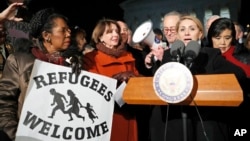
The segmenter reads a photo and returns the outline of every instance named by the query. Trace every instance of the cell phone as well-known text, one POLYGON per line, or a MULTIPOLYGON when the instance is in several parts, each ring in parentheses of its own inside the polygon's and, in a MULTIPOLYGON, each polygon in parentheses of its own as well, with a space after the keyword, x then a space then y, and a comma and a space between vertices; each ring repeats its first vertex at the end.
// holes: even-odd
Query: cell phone
POLYGON ((26 16, 27 16, 28 12, 28 10, 25 6, 22 6, 18 7, 18 8, 16 12, 16 17, 18 18, 22 18, 26 16))

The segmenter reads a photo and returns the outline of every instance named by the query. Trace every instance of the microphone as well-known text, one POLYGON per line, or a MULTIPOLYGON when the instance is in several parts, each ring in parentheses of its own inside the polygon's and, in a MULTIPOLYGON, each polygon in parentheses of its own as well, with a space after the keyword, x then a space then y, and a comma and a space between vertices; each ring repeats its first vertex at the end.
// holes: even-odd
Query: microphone
POLYGON ((198 56, 200 49, 201 48, 199 43, 196 41, 190 41, 185 48, 184 57, 184 64, 190 69, 192 66, 193 60, 198 56))
POLYGON ((178 62, 182 62, 182 58, 185 46, 185 44, 180 40, 176 40, 172 45, 170 49, 170 53, 172 57, 172 61, 178 62))

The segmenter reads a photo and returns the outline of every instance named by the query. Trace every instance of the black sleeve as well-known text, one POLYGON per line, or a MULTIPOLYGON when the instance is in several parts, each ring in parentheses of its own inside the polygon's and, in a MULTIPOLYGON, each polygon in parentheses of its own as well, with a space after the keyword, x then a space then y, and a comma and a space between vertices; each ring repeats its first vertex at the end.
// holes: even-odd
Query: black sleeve
POLYGON ((212 55, 212 59, 211 59, 213 66, 213 73, 217 74, 226 73, 231 73, 235 74, 236 77, 242 89, 244 94, 250 93, 249 92, 249 84, 250 80, 247 76, 244 70, 238 66, 232 63, 225 59, 222 55, 215 52, 212 55))

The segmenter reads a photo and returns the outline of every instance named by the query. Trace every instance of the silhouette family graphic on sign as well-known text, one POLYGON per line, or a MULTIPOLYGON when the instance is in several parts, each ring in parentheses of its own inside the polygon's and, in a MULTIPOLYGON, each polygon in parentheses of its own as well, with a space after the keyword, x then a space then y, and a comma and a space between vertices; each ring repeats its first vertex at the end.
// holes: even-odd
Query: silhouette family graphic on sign
POLYGON ((65 114, 69 114, 70 118, 68 121, 72 121, 73 120, 72 113, 75 114, 76 117, 81 118, 85 121, 85 117, 82 115, 80 115, 80 108, 85 108, 89 118, 91 119, 94 124, 94 119, 98 117, 95 112, 92 105, 89 104, 91 103, 87 103, 86 106, 83 106, 81 102, 79 100, 75 95, 75 94, 71 89, 67 90, 67 94, 69 97, 70 98, 68 102, 66 98, 63 94, 57 92, 53 87, 51 90, 50 88, 50 92, 53 97, 53 101, 51 105, 52 106, 56 105, 53 109, 50 117, 48 118, 53 118, 55 115, 56 111, 60 110, 62 112, 65 114))
POLYGON ((99 117, 97 116, 96 115, 96 114, 93 108, 94 107, 89 104, 91 103, 87 103, 86 105, 87 106, 83 108, 85 108, 87 112, 89 117, 92 121, 94 124, 94 119, 99 117))

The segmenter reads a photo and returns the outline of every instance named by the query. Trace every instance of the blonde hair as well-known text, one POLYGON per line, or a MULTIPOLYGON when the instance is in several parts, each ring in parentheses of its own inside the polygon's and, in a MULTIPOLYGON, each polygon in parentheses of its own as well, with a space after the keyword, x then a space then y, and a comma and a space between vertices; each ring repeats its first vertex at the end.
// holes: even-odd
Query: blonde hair
POLYGON ((187 19, 192 21, 195 22, 200 31, 201 31, 202 35, 201 39, 205 38, 204 37, 204 28, 200 20, 197 18, 191 15, 184 15, 186 16, 182 16, 178 22, 176 26, 176 31, 180 30, 179 29, 179 26, 182 21, 187 19))

